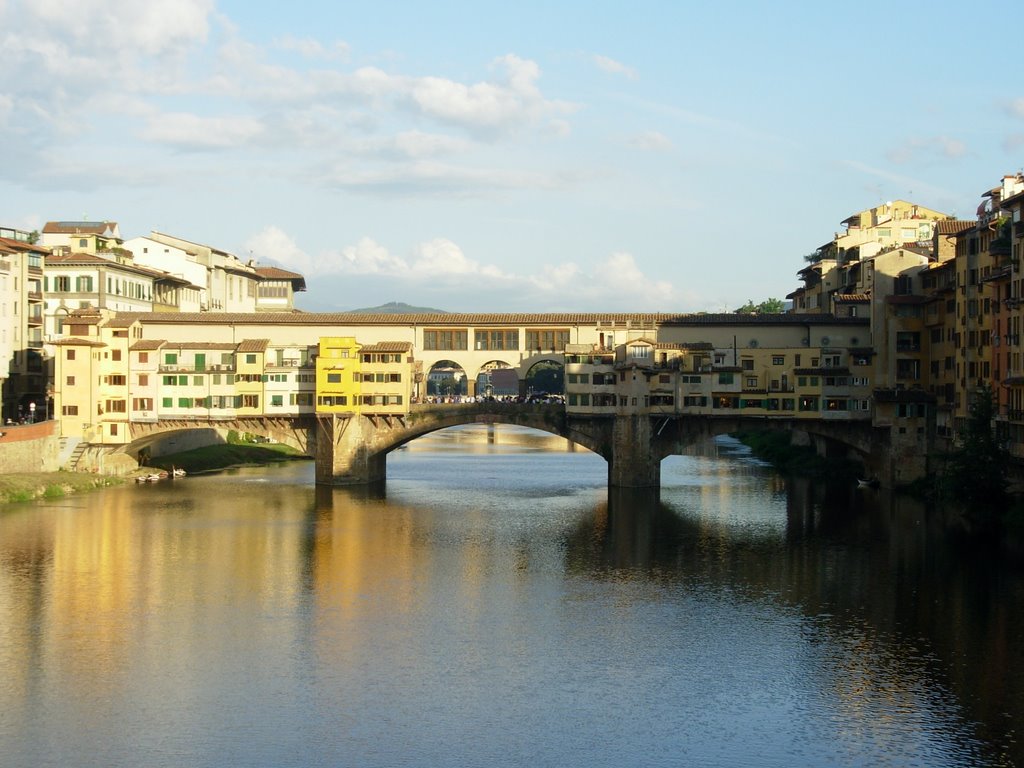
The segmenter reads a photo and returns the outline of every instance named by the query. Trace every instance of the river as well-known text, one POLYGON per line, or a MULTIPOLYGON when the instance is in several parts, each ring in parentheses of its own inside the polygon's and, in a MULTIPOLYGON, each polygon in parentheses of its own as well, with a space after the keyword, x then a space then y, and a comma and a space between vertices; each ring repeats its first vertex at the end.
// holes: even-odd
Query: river
POLYGON ((556 438, 520 428, 453 428, 419 440, 389 457, 387 486, 368 489, 316 489, 311 462, 243 469, 0 508, 0 762, 5 768, 173 766, 1024 766, 1024 573, 999 556, 967 546, 938 513, 881 492, 782 479, 727 439, 663 463, 661 492, 607 492, 605 461, 556 438))

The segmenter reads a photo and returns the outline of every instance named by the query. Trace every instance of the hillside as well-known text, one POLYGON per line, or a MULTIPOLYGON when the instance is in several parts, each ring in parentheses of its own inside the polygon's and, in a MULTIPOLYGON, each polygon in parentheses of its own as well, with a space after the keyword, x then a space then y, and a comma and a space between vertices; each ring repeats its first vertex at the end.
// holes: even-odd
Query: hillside
POLYGON ((446 313, 445 310, 423 307, 412 306, 402 302, 390 302, 379 306, 347 310, 343 311, 347 313, 358 314, 412 314, 435 313, 446 313))

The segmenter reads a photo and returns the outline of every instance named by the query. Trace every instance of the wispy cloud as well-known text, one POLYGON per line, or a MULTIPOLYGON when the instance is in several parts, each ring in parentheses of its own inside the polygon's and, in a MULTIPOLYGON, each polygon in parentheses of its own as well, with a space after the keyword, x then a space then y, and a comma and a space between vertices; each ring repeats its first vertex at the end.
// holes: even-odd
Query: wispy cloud
POLYGON ((648 131, 630 137, 628 141, 630 145, 644 150, 656 152, 668 152, 674 149, 674 145, 670 139, 662 133, 655 131, 648 131))
POLYGON ((624 76, 631 80, 638 80, 638 74, 636 70, 620 62, 606 56, 595 54, 591 59, 597 68, 604 72, 624 76))
POLYGON ((967 154, 967 147, 962 141, 946 136, 936 136, 932 137, 914 137, 889 151, 886 156, 889 161, 898 165, 907 164, 916 161, 927 161, 931 159, 947 160, 960 158, 967 154))

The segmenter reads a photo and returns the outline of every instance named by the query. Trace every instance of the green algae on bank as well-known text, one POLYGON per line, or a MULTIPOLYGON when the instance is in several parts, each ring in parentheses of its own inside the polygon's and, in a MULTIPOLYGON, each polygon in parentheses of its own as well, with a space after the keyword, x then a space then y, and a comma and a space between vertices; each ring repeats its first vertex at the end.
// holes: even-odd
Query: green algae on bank
POLYGON ((176 468, 184 470, 188 473, 209 472, 225 469, 230 467, 260 465, 296 460, 306 460, 310 458, 286 445, 278 443, 249 444, 245 443, 222 443, 152 458, 147 463, 147 467, 169 470, 176 468))
POLYGON ((58 498, 71 494, 98 488, 123 484, 127 478, 83 472, 45 472, 0 474, 0 505, 44 499, 58 498))

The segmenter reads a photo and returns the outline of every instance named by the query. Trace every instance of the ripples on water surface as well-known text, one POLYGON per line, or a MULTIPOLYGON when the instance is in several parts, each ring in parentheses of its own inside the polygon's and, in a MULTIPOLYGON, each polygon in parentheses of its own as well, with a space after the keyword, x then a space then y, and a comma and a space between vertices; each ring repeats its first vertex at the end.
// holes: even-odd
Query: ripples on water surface
POLYGON ((604 460, 539 433, 509 428, 470 428, 439 433, 389 457, 387 490, 313 489, 311 463, 104 491, 45 504, 6 508, 0 515, 0 760, 3 766, 488 766, 492 765, 913 766, 1014 765, 1021 755, 1015 734, 1021 723, 1021 585, 1018 573, 955 554, 921 510, 852 491, 785 482, 726 442, 699 455, 666 459, 661 494, 607 492, 604 460))

